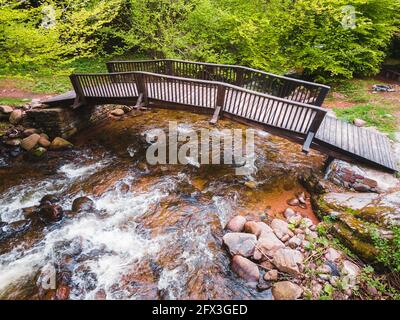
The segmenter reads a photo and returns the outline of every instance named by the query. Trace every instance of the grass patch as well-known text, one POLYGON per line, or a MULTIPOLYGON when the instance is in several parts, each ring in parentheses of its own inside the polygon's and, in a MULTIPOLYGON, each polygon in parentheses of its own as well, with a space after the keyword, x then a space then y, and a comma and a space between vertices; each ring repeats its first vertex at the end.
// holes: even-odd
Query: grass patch
POLYGON ((25 103, 30 101, 30 99, 26 99, 10 98, 6 98, 0 97, 0 105, 17 106, 25 104, 25 103))
POLYGON ((333 87, 334 91, 344 95, 346 97, 346 101, 354 103, 368 103, 370 100, 370 95, 368 92, 372 86, 376 81, 372 79, 354 79, 350 80, 339 82, 341 83, 336 83, 333 87))
POLYGON ((55 69, 51 69, 49 68, 34 72, 21 70, 0 70, 0 80, 4 79, 8 81, 12 81, 14 86, 29 92, 40 94, 54 94, 63 93, 72 89, 72 86, 70 82, 69 75, 73 73, 100 73, 107 72, 106 62, 110 60, 136 60, 145 59, 146 57, 142 55, 130 55, 130 56, 95 58, 83 58, 77 59, 71 63, 59 66, 55 69))
POLYGON ((390 111, 383 107, 375 105, 370 103, 371 104, 359 105, 348 108, 335 108, 334 110, 338 118, 352 123, 356 118, 362 119, 367 122, 367 126, 372 126, 385 133, 392 135, 396 132, 396 119, 394 115, 390 111))

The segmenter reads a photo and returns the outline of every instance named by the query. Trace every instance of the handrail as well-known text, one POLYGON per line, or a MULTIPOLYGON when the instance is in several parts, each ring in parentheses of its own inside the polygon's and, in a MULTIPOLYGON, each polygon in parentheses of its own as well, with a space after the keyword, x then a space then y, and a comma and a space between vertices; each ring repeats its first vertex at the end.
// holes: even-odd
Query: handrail
POLYGON ((295 135, 301 134, 306 137, 303 147, 303 152, 308 152, 315 135, 326 115, 327 110, 320 107, 254 91, 227 83, 216 81, 192 79, 148 72, 121 72, 117 73, 83 74, 74 74, 70 76, 79 101, 75 101, 75 105, 98 103, 111 100, 136 98, 141 99, 146 103, 161 101, 169 104, 186 105, 195 110, 204 109, 230 114, 235 117, 240 118, 252 123, 256 123, 288 131, 295 135))
POLYGON ((147 72, 141 71, 134 71, 132 72, 125 72, 103 73, 76 73, 71 75, 71 77, 88 76, 109 76, 116 77, 120 75, 140 74, 153 76, 161 78, 165 78, 170 79, 186 81, 190 80, 190 81, 195 83, 204 84, 221 85, 226 87, 240 90, 247 93, 256 94, 256 95, 286 103, 295 104, 303 107, 308 108, 327 113, 326 109, 321 107, 292 100, 274 96, 266 93, 257 92, 244 88, 234 85, 223 82, 207 80, 194 79, 190 79, 182 77, 168 75, 164 75, 156 73, 147 72))
POLYGON ((175 59, 160 59, 156 60, 118 61, 111 61, 107 62, 108 71, 112 73, 123 71, 155 71, 153 70, 145 70, 152 66, 157 69, 156 73, 163 73, 169 75, 181 75, 185 77, 195 79, 200 77, 204 81, 206 77, 226 80, 225 83, 233 83, 241 87, 249 86, 251 90, 264 93, 266 92, 282 98, 286 97, 299 102, 307 102, 314 105, 321 106, 330 88, 329 86, 278 75, 247 67, 233 65, 197 62, 187 61, 175 59), (191 70, 189 66, 201 66, 202 70, 191 70), (216 70, 216 68, 222 68, 227 70, 216 70))

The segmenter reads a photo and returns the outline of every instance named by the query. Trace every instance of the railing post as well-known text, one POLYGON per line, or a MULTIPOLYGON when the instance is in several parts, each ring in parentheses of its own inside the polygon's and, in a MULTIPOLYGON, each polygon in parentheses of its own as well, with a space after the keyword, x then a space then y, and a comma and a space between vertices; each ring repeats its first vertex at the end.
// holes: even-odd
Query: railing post
POLYGON ((108 72, 109 73, 113 73, 114 71, 114 64, 111 62, 107 62, 106 64, 108 72))
POLYGON ((169 75, 173 76, 174 75, 173 70, 173 61, 169 60, 164 61, 166 62, 166 74, 169 75))
POLYGON ((235 68, 236 74, 236 78, 235 85, 241 87, 243 87, 244 83, 244 74, 243 69, 239 68, 235 68))
POLYGON ((223 85, 219 84, 217 88, 217 97, 216 106, 219 107, 224 108, 225 100, 226 87, 223 85))
POLYGON ((74 75, 70 75, 70 80, 74 89, 76 96, 73 108, 75 108, 82 104, 87 104, 86 98, 83 91, 82 87, 79 82, 77 76, 77 75, 72 74, 74 75))
POLYGON ((213 80, 212 74, 213 75, 214 73, 214 67, 209 65, 205 65, 204 68, 204 80, 213 80))
POLYGON ((322 87, 320 90, 320 91, 316 100, 315 105, 321 107, 329 91, 329 88, 322 87))
POLYGON ((211 120, 210 119, 210 124, 211 124, 215 125, 222 114, 224 106, 225 100, 226 87, 223 85, 218 85, 217 88, 217 97, 216 104, 213 116, 211 120))
POLYGON ((327 112, 323 110, 317 110, 314 118, 311 124, 306 137, 305 144, 304 142, 303 147, 302 151, 307 154, 310 150, 310 147, 316 134, 322 123, 325 117, 327 112))
POLYGON ((147 85, 145 79, 145 75, 141 73, 136 73, 135 76, 136 83, 139 96, 141 93, 143 97, 143 101, 146 107, 148 104, 147 85))

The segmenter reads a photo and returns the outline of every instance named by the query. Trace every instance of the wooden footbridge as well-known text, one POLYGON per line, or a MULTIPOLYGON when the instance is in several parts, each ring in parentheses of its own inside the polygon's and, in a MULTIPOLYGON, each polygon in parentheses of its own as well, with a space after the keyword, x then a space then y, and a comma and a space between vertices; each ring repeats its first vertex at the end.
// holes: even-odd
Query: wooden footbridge
POLYGON ((148 61, 119 61, 106 63, 109 73, 99 74, 75 74, 70 77, 75 90, 42 102, 49 105, 67 105, 75 108, 87 105, 118 104, 186 110, 197 113, 207 113, 212 115, 211 122, 215 123, 221 116, 276 134, 303 145, 303 151, 307 152, 312 148, 320 151, 332 157, 349 161, 356 160, 393 172, 398 170, 392 154, 390 142, 386 136, 364 128, 360 128, 327 115, 327 110, 321 107, 330 88, 322 85, 268 73, 246 67, 171 60, 150 60, 148 61))

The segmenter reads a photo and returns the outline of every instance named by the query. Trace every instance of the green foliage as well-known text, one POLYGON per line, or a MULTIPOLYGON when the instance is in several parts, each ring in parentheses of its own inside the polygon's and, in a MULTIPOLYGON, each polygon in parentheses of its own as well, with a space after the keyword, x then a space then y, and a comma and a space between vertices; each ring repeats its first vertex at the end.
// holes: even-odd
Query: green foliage
POLYGON ((394 133, 397 127, 395 118, 390 111, 383 107, 373 104, 367 104, 365 105, 360 105, 348 108, 338 108, 334 109, 338 118, 345 120, 349 122, 353 122, 356 118, 362 119, 367 122, 368 126, 373 126, 379 129, 380 131, 388 133, 394 133))
POLYGON ((376 289, 379 294, 383 296, 389 296, 395 300, 400 300, 400 295, 399 291, 389 285, 387 281, 384 276, 378 276, 372 266, 365 266, 361 271, 360 277, 360 281, 366 284, 368 287, 376 289))
POLYGON ((400 272, 400 227, 392 227, 393 235, 393 239, 386 239, 381 236, 377 231, 372 234, 372 238, 376 247, 378 248, 379 252, 377 259, 387 267, 396 272, 400 272))
POLYGON ((27 102, 29 102, 25 99, 14 98, 10 98, 4 97, 6 98, 0 97, 0 105, 17 106, 22 105, 27 102))
POLYGON ((34 1, 0 0, 0 68, 6 71, 14 73, 24 73, 28 71, 46 70, 50 71, 56 67, 64 66, 78 57, 92 56, 99 51, 98 47, 101 40, 98 36, 101 29, 118 15, 123 0, 100 1, 88 0, 34 1))
POLYGON ((242 64, 274 72, 283 73, 290 71, 299 71, 323 81, 333 78, 350 78, 355 75, 369 75, 377 73, 393 35, 399 27, 400 1, 386 0, 354 0, 350 2, 343 0, 252 0, 87 0, 42 0, 36 1, 0 0, 0 69, 17 74, 46 70, 53 70, 55 66, 71 69, 71 63, 77 58, 97 56, 105 57, 140 53, 153 57, 171 57, 214 62, 242 64), (356 9, 356 24, 354 28, 344 28, 342 23, 346 16, 343 7, 350 4, 356 9))

